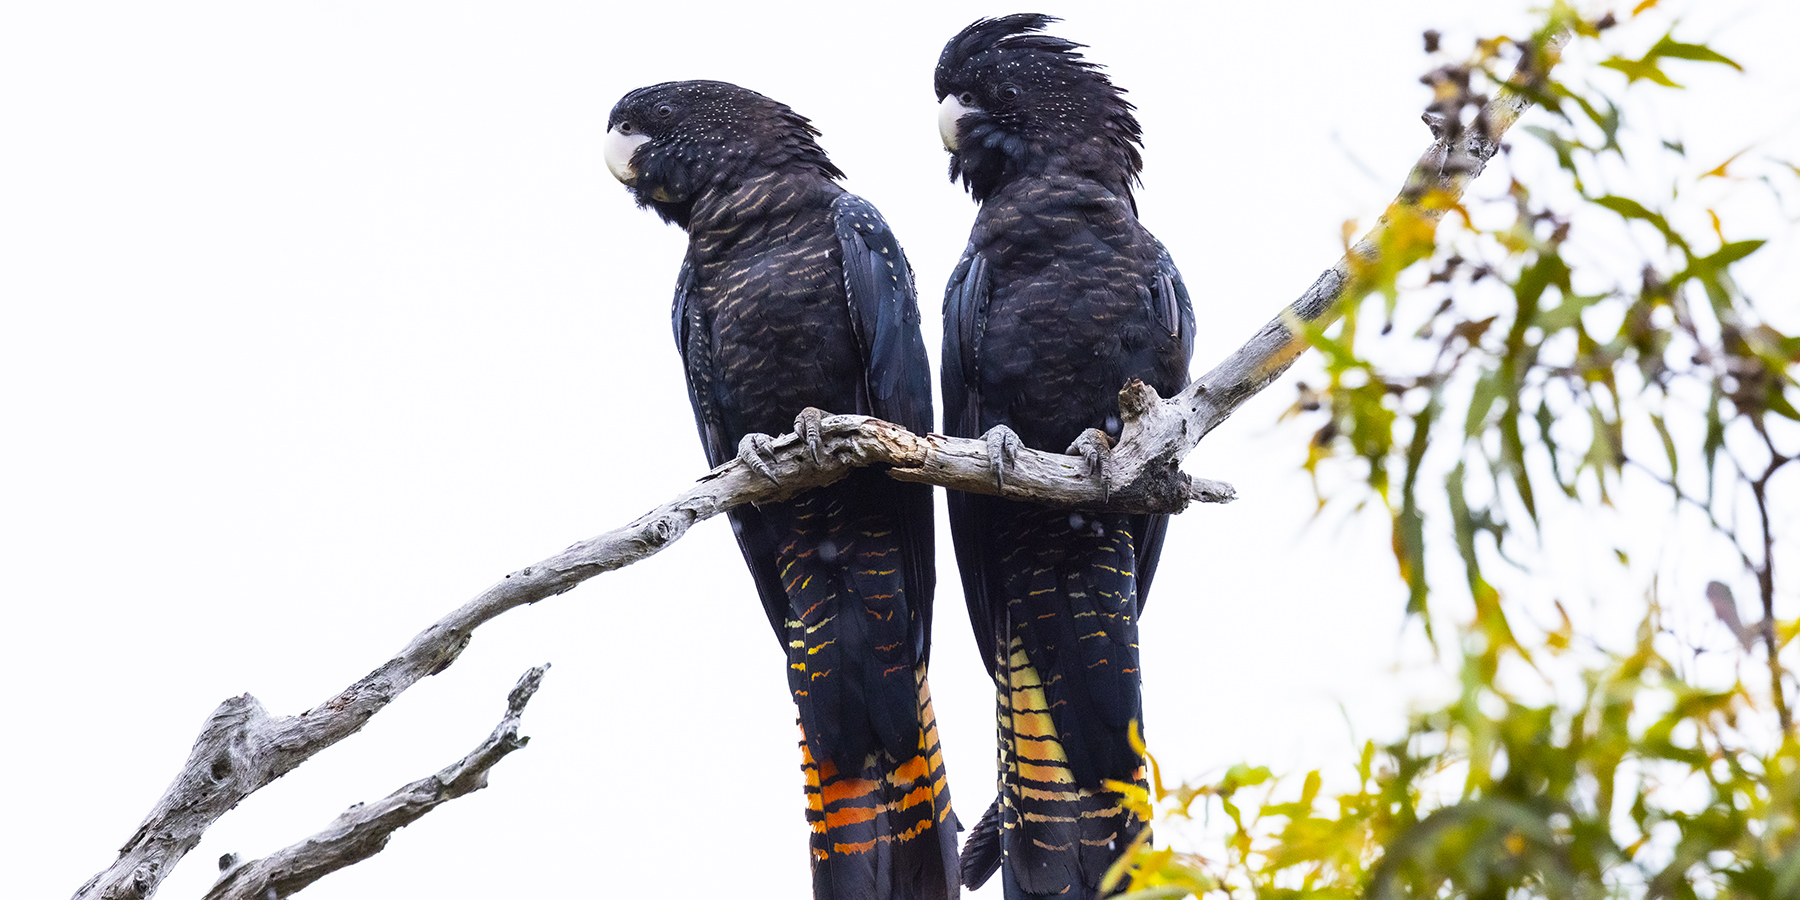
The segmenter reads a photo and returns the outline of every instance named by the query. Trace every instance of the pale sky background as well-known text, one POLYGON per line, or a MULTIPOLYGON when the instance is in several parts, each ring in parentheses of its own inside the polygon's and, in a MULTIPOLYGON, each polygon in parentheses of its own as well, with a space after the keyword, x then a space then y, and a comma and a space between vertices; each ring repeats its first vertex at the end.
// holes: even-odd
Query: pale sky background
MULTIPOLYGON (((386 659, 426 626, 502 576, 662 503, 703 470, 667 318, 685 235, 632 205, 599 156, 607 110, 628 89, 675 78, 727 79, 778 98, 814 120, 832 157, 893 225, 915 266, 934 361, 942 287, 964 243, 975 205, 946 178, 930 75, 942 42, 974 18, 1023 8, 961 4, 69 3, 12 4, 0 13, 0 530, 0 699, 9 718, 0 841, 8 897, 64 897, 111 860, 183 762, 196 731, 219 700, 248 691, 277 715, 310 708, 386 659)), ((724 521, 711 521, 660 556, 484 626, 456 666, 409 691, 365 728, 227 814, 163 887, 162 897, 198 897, 225 851, 258 857, 320 830, 337 814, 456 761, 490 732, 519 673, 554 663, 523 721, 532 743, 497 766, 489 789, 451 803, 397 834, 386 852, 309 888, 308 898, 630 895, 681 887, 728 895, 804 897, 808 889, 801 777, 781 658, 724 521)), ((1196 372, 1224 357, 1339 256, 1341 222, 1374 219, 1425 145, 1422 30, 1437 27, 1459 49, 1473 36, 1523 30, 1523 3, 1421 1, 1045 5, 1139 105, 1148 149, 1140 212, 1182 267, 1200 317, 1196 372)), ((1334 512, 1317 521, 1301 463, 1312 423, 1275 423, 1294 395, 1291 373, 1207 439, 1186 469, 1236 484, 1243 500, 1185 513, 1173 523, 1144 632, 1149 741, 1171 775, 1200 779, 1246 758, 1285 770, 1350 762, 1361 739, 1395 734, 1413 704, 1443 688, 1417 650, 1381 521, 1334 512)), ((1751 67, 1742 84, 1702 75, 1658 116, 1709 164, 1795 126, 1800 3, 1732 1, 1693 14, 1684 30, 1751 67)), ((946 532, 942 527, 932 681, 956 807, 970 826, 993 797, 992 694, 970 639, 946 532)), ((1790 240, 1761 271, 1794 274, 1790 240)))

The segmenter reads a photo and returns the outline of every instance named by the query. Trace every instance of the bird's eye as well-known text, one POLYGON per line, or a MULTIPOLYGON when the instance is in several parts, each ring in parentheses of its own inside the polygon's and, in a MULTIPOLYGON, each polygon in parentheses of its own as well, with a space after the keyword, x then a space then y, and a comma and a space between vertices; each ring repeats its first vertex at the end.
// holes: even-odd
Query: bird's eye
POLYGON ((655 112, 658 118, 665 119, 669 118, 674 114, 675 110, 671 105, 665 104, 657 106, 655 112))
POLYGON ((996 94, 1000 100, 1004 102, 1011 102, 1017 99, 1020 94, 1020 89, 1011 83, 1001 84, 996 94))
POLYGON ((636 129, 634 125, 628 120, 620 122, 616 127, 621 134, 629 135, 635 133, 636 129))
POLYGON ((971 107, 975 105, 975 94, 971 91, 964 91, 957 98, 959 103, 966 107, 971 107))

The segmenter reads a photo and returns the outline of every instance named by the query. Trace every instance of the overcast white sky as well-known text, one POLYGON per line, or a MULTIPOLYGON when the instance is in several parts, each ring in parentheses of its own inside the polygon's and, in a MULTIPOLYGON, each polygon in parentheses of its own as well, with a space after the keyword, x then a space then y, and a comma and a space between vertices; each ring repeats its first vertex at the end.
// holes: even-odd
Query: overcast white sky
MULTIPOLYGON (((878 204, 910 252, 935 360, 941 288, 964 243, 974 204, 946 179, 930 75, 942 42, 973 18, 1021 8, 960 4, 69 3, 11 4, 0 19, 0 580, 9 618, 0 632, 0 698, 9 719, 0 839, 9 897, 65 896, 109 861, 171 779, 203 719, 222 698, 250 691, 275 713, 299 713, 375 667, 421 629, 507 572, 623 522, 674 494, 703 470, 667 322, 684 234, 633 206, 599 158, 606 111, 627 89, 674 78, 726 79, 777 97, 813 119, 851 188, 878 204)), ((485 626, 456 666, 412 689, 366 728, 228 814, 164 887, 163 897, 197 897, 225 851, 257 857, 318 830, 349 804, 374 799, 461 757, 492 729, 515 678, 531 664, 555 664, 524 718, 531 745, 500 764, 489 787, 401 831, 384 854, 315 885, 307 897, 619 896, 681 882, 717 892, 800 898, 808 884, 796 737, 780 657, 724 522, 714 521, 656 558, 485 626)), ((1340 222, 1374 218, 1425 144, 1420 31, 1435 26, 1457 47, 1474 35, 1521 30, 1523 3, 1416 1, 1375 4, 1067 3, 1046 7, 1139 104, 1147 143, 1142 215, 1182 265, 1201 323, 1195 367, 1210 367, 1338 257, 1340 222)), ((1242 501, 1183 514, 1172 528, 1144 633, 1148 737, 1171 774, 1200 778, 1246 758, 1288 769, 1348 758, 1354 742, 1391 733, 1432 682, 1418 665, 1395 671, 1407 629, 1384 526, 1336 514, 1310 526, 1311 491, 1299 467, 1309 426, 1274 422, 1293 397, 1291 374, 1208 439, 1186 468, 1237 484, 1242 501)), ((1690 30, 1753 68, 1748 86, 1670 106, 1666 119, 1698 156, 1724 156, 1794 125, 1800 68, 1788 45, 1800 26, 1794 3, 1720 3, 1690 30)), ((992 696, 969 637, 946 535, 942 531, 933 685, 957 808, 970 825, 993 796, 992 696)))

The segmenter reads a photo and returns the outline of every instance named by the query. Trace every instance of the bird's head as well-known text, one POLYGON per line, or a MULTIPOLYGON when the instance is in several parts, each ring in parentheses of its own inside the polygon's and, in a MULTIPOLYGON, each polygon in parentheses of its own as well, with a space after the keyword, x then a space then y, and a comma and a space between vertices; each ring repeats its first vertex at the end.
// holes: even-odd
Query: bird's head
POLYGON ((975 199, 982 202, 1010 180, 1021 175, 1073 174, 1096 180, 1128 199, 1141 167, 1141 130, 1123 90, 1113 85, 1101 69, 1077 52, 1083 45, 1038 32, 1059 19, 1047 15, 1027 13, 974 21, 946 44, 935 71, 935 92, 940 102, 939 126, 945 147, 951 153, 950 179, 960 178, 975 199))
POLYGON ((753 91, 719 81, 686 81, 663 83, 634 90, 623 97, 610 112, 604 146, 605 161, 612 174, 628 188, 640 206, 653 207, 665 220, 687 228, 695 203, 710 191, 728 191, 749 175, 772 171, 809 171, 832 180, 843 177, 814 139, 820 133, 803 117, 785 105, 753 91))

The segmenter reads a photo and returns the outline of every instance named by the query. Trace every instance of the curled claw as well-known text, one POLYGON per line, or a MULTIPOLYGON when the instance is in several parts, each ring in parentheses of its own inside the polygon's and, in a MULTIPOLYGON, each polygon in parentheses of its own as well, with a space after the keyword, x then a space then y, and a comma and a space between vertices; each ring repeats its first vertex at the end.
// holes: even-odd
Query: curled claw
POLYGON ((1082 432, 1064 452, 1070 455, 1079 455, 1083 458, 1087 474, 1097 482, 1101 490, 1101 502, 1107 502, 1110 492, 1105 473, 1105 463, 1113 444, 1105 432, 1091 428, 1082 432))
POLYGON ((776 460, 771 450, 772 438, 766 434, 752 432, 745 435, 739 442, 737 456, 746 466, 774 483, 780 484, 773 470, 776 460))
POLYGON ((814 465, 824 465, 824 456, 822 436, 823 428, 823 414, 818 408, 806 407, 796 416, 794 432, 804 440, 814 465))
POLYGON ((1014 464, 1019 450, 1022 444, 1016 433, 1004 425, 997 425, 984 434, 988 459, 994 471, 995 481, 997 489, 1004 490, 1004 475, 1006 468, 1014 464))

